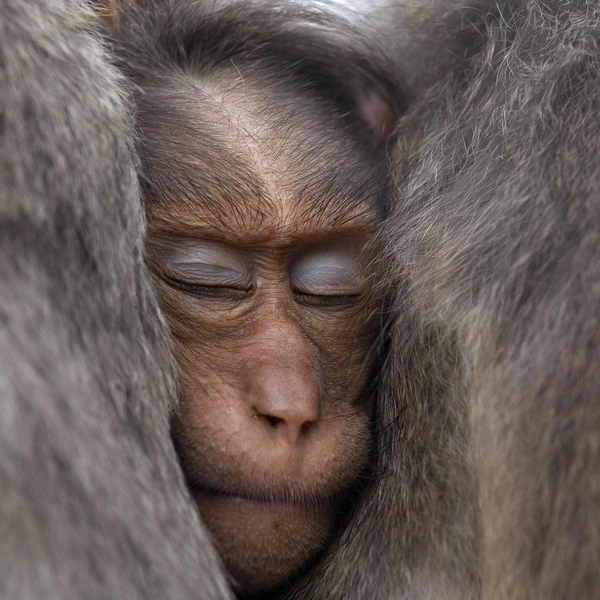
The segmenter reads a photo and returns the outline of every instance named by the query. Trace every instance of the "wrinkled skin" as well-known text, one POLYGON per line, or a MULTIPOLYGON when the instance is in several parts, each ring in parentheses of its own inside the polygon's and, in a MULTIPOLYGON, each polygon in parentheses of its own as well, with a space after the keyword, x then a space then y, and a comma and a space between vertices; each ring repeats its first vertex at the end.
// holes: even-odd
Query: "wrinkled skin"
MULTIPOLYGON (((202 517, 208 527, 231 575, 241 584, 257 590, 280 584, 309 562, 329 540, 339 520, 343 498, 367 465, 371 450, 372 398, 365 393, 377 354, 375 347, 380 301, 368 291, 375 249, 373 241, 379 222, 376 210, 362 201, 343 211, 335 197, 324 209, 318 196, 297 200, 300 189, 288 172, 299 150, 313 141, 302 126, 294 129, 286 122, 285 136, 277 130, 282 111, 269 116, 251 84, 246 79, 243 96, 234 82, 233 91, 218 97, 213 89, 207 105, 223 138, 243 153, 240 159, 252 165, 262 193, 240 193, 240 198, 213 198, 223 206, 218 218, 201 200, 187 205, 148 202, 149 257, 165 312, 175 338, 175 353, 181 373, 181 407, 174 426, 174 437, 183 468, 202 517), (226 211, 236 201, 244 204, 244 215, 226 211), (266 116, 257 128, 255 114, 262 110, 266 116), (273 146, 276 139, 297 140, 273 146)), ((223 173, 232 189, 249 190, 242 173, 223 173)), ((323 138, 324 152, 342 155, 343 146, 323 138)), ((157 129, 148 140, 144 152, 151 156, 153 139, 174 135, 157 129)), ((356 179, 347 186, 360 186, 360 153, 355 151, 356 179)), ((313 177, 325 181, 330 177, 328 162, 313 177)))

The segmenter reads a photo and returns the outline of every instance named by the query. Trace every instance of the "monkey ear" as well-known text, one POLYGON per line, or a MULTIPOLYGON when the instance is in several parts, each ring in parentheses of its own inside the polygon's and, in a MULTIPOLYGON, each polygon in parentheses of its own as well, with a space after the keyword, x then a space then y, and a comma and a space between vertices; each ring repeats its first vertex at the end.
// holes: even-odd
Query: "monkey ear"
POLYGON ((394 129, 397 117, 391 105, 378 93, 373 92, 359 100, 358 111, 360 117, 382 142, 387 144, 394 129))

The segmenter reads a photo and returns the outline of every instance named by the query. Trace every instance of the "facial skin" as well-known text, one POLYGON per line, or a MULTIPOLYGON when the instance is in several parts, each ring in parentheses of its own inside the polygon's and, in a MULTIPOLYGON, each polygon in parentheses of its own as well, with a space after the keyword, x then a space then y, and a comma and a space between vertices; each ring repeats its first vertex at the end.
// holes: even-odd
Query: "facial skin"
POLYGON ((211 172, 210 199, 189 192, 174 194, 167 177, 156 177, 159 201, 148 203, 148 258, 173 335, 181 375, 180 410, 173 427, 175 442, 191 492, 230 574, 241 585, 258 590, 279 585, 309 562, 330 539, 352 488, 370 460, 373 401, 368 385, 375 362, 379 301, 370 294, 370 267, 376 253, 377 211, 365 197, 361 156, 345 160, 355 151, 343 136, 322 138, 322 145, 302 139, 320 129, 321 123, 294 125, 282 119, 287 107, 265 113, 262 93, 246 81, 243 95, 233 81, 231 88, 204 90, 183 109, 181 134, 155 122, 151 138, 175 140, 168 150, 174 157, 172 177, 194 181, 193 190, 207 189, 198 179, 211 172), (201 152, 185 145, 191 127, 204 119, 203 132, 218 135, 220 149, 211 157, 208 143, 201 152), (330 161, 319 161, 318 152, 340 157, 341 168, 355 173, 337 185, 330 161), (215 174, 214 167, 223 148, 235 157, 236 168, 215 174), (320 185, 308 186, 302 176, 303 164, 320 185))

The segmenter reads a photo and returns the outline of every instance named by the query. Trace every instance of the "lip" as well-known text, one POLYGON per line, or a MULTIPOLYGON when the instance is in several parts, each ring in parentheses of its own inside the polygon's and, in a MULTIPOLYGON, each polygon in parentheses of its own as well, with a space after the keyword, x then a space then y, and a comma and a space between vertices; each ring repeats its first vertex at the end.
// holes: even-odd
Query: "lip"
POLYGON ((302 493, 294 490, 289 490, 285 493, 275 493, 271 492, 267 493, 250 494, 242 492, 225 490, 219 490, 203 486, 194 486, 192 490, 194 497, 198 500, 213 500, 236 503, 240 505, 253 506, 264 508, 270 507, 277 510, 288 509, 309 509, 321 510, 332 505, 333 500, 332 496, 317 498, 313 496, 309 498, 306 493, 302 493))
POLYGON ((335 508, 331 505, 319 504, 286 500, 281 496, 266 499, 261 495, 249 495, 246 490, 234 492, 230 489, 225 492, 205 488, 192 492, 200 516, 224 562, 226 569, 233 580, 254 590, 266 589, 278 585, 288 578, 293 576, 323 548, 332 534, 335 523, 335 508))

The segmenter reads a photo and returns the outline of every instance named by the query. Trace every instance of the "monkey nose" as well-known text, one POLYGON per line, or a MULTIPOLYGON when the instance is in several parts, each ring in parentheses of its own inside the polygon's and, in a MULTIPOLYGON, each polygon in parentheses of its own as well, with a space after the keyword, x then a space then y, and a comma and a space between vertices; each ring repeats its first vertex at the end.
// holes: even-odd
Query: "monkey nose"
POLYGON ((264 425, 263 431, 272 437, 284 440, 290 444, 297 444, 320 418, 320 389, 311 366, 299 364, 291 365, 263 364, 252 370, 251 377, 253 381, 251 403, 252 416, 259 419, 264 425))

